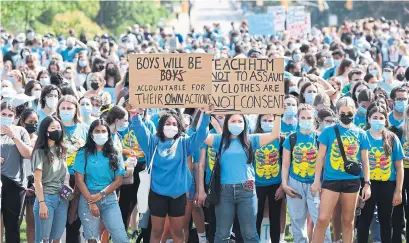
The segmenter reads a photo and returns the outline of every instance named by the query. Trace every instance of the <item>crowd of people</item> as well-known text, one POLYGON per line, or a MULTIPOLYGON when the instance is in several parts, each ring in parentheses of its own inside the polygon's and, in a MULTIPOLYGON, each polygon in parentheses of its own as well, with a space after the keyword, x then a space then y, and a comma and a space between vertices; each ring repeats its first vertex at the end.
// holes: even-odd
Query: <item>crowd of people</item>
POLYGON ((409 235, 407 195, 409 188, 409 27, 392 20, 366 18, 347 22, 338 27, 313 28, 309 36, 293 37, 290 33, 268 36, 249 36, 246 21, 238 25, 232 24, 230 30, 221 30, 219 24, 204 27, 203 31, 193 29, 187 36, 161 28, 155 31, 149 26, 142 27, 135 25, 117 39, 106 34, 87 40, 83 33, 79 36, 71 29, 68 36, 42 35, 31 30, 13 35, 2 28, 0 42, 1 108, 0 112, 1 138, 1 211, 6 243, 20 243, 20 222, 26 220, 27 242, 59 242, 64 232, 68 243, 79 243, 82 237, 89 242, 128 242, 139 233, 138 242, 229 242, 260 242, 262 219, 268 215, 271 243, 284 242, 288 214, 294 242, 353 242, 355 235, 359 243, 367 243, 371 231, 372 242, 400 242, 409 235), (136 107, 129 102, 129 88, 128 55, 141 53, 212 53, 215 58, 285 58, 285 82, 284 115, 262 114, 212 114, 214 107, 210 105, 201 109, 182 108, 144 109, 136 107), (150 167, 152 178, 149 195, 149 211, 139 216, 137 210, 137 195, 141 181, 138 173, 150 167), (207 197, 214 182, 217 202, 209 204, 207 197), (129 228, 142 230, 128 238, 129 228))

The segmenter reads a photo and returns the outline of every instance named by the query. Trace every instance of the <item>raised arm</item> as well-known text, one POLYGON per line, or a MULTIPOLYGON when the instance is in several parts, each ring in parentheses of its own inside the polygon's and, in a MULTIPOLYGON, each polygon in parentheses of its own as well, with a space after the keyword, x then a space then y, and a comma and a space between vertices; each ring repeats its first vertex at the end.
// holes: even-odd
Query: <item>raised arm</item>
POLYGON ((210 115, 205 113, 202 113, 202 117, 201 122, 197 130, 191 137, 187 138, 188 142, 188 148, 189 154, 192 154, 193 151, 200 147, 200 146, 206 139, 208 135, 208 126, 210 122, 210 115))
POLYGON ((260 147, 264 146, 270 143, 279 137, 281 128, 281 117, 277 115, 275 117, 273 129, 272 129, 271 133, 262 134, 261 133, 259 138, 260 140, 260 147))
POLYGON ((153 139, 153 136, 140 117, 137 113, 135 114, 131 114, 132 116, 131 121, 130 127, 129 125, 130 130, 133 130, 134 134, 137 134, 137 140, 139 144, 139 145, 145 154, 149 154, 149 146, 153 139))

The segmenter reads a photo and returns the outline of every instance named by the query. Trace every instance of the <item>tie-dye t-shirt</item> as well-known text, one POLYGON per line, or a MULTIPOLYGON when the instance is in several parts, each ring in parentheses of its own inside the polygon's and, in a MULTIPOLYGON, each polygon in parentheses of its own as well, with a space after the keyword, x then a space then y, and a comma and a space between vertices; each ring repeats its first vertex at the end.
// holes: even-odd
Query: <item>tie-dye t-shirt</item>
POLYGON ((345 128, 338 124, 325 128, 318 139, 319 143, 325 145, 327 148, 325 159, 324 174, 324 180, 346 180, 357 179, 361 176, 355 176, 345 172, 344 167, 344 162, 338 145, 337 138, 335 133, 334 126, 338 126, 340 133, 341 138, 346 156, 349 161, 361 162, 361 150, 365 150, 369 149, 369 142, 366 133, 361 129, 356 126, 349 128, 345 128))
POLYGON ((281 167, 280 148, 280 144, 279 139, 275 139, 273 142, 258 149, 254 153, 254 160, 255 178, 256 186, 267 186, 281 183, 281 167))
POLYGON ((298 123, 296 122, 293 124, 289 124, 285 123, 282 119, 281 124, 281 130, 280 132, 287 137, 288 136, 292 133, 296 131, 297 129, 298 123))
POLYGON ((386 156, 383 146, 383 139, 376 139, 372 137, 369 130, 366 132, 371 146, 368 150, 369 165, 370 171, 370 179, 376 181, 395 181, 396 177, 395 162, 404 158, 404 155, 401 143, 397 137, 394 140, 392 152, 389 156, 386 156))
POLYGON ((296 133, 297 139, 292 152, 291 147, 290 136, 288 136, 284 142, 283 147, 292 153, 292 160, 290 166, 290 170, 289 175, 294 179, 301 182, 311 184, 314 182, 315 174, 316 161, 318 154, 318 146, 316 138, 316 133, 312 133, 305 135, 299 132, 296 133))
POLYGON ((409 169, 409 141, 406 140, 405 135, 403 135, 401 139, 401 142, 405 158, 403 162, 404 166, 405 169, 409 169))
POLYGON ((358 113, 357 113, 354 118, 354 124, 358 127, 362 129, 364 129, 366 125, 366 117, 361 115, 358 113))
POLYGON ((74 172, 73 168, 76 155, 78 150, 83 146, 84 146, 87 138, 89 127, 87 124, 83 123, 77 123, 73 126, 65 126, 64 129, 64 133, 63 140, 64 145, 67 149, 67 157, 66 161, 69 173, 73 176, 74 172))

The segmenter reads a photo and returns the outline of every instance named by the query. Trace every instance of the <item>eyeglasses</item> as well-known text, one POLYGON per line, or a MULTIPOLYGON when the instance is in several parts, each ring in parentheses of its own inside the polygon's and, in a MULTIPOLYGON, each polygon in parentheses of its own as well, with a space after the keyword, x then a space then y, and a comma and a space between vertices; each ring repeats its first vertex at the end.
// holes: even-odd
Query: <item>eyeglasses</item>
POLYGON ((408 101, 408 98, 396 98, 396 101, 408 101))
POLYGON ((58 95, 50 94, 46 95, 47 98, 55 98, 53 97, 58 98, 58 95))

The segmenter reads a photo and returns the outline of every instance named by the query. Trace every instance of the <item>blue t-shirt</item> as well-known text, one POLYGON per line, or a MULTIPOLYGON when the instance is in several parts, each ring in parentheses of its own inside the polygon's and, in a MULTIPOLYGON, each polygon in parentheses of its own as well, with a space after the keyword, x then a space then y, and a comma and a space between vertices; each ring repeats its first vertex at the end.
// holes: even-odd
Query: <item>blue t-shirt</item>
POLYGON ((318 154, 318 146, 316 137, 316 133, 312 133, 305 135, 298 131, 297 132, 297 138, 292 152, 291 149, 290 136, 287 137, 284 142, 283 147, 289 151, 291 151, 292 160, 290 166, 289 175, 294 179, 301 182, 311 184, 314 182, 315 175, 316 161, 318 154))
MULTIPOLYGON (((401 139, 401 142, 405 158, 409 158, 409 141, 406 141, 405 136, 404 134, 401 139)), ((409 169, 409 162, 404 160, 403 163, 405 169, 409 169)))
POLYGON ((145 155, 147 166, 149 166, 152 157, 153 155, 152 175, 151 190, 161 195, 176 198, 181 196, 188 191, 192 183, 192 176, 189 170, 187 162, 187 158, 192 155, 197 150, 207 137, 208 131, 207 127, 208 127, 210 120, 210 116, 206 114, 203 114, 202 123, 198 128, 197 132, 189 137, 180 137, 176 139, 172 139, 161 141, 158 136, 151 133, 138 115, 131 118, 131 129, 135 130, 138 135, 138 143, 145 155))
MULTIPOLYGON (((221 185, 230 184, 238 184, 243 183, 249 180, 255 180, 255 173, 253 165, 247 163, 248 159, 238 138, 232 139, 230 145, 226 150, 222 149, 222 152, 220 157, 221 175, 221 185)), ((256 150, 260 148, 259 135, 254 135, 249 136, 252 149, 256 150)), ((218 151, 221 141, 222 135, 214 135, 213 147, 218 151)))
POLYGON ((254 160, 255 178, 256 186, 267 186, 275 184, 281 184, 281 167, 280 146, 280 142, 278 137, 271 143, 260 148, 256 150, 254 154, 255 158, 254 160))
MULTIPOLYGON (((136 154, 138 163, 144 163, 145 161, 145 156, 137 140, 137 133, 130 124, 127 130, 121 132, 117 131, 121 137, 122 145, 122 149, 125 150, 133 150, 136 154)), ((152 134, 156 134, 156 129, 152 121, 144 119, 143 121, 145 125, 152 134)), ((124 159, 125 161, 128 157, 124 155, 124 159)), ((130 123, 132 122, 131 120, 130 123)))
POLYGON ((398 138, 395 136, 392 152, 389 156, 386 156, 383 146, 383 139, 376 139, 372 137, 369 130, 366 132, 371 146, 368 152, 369 163, 370 173, 370 179, 377 181, 395 181, 396 177, 395 162, 404 158, 404 154, 403 151, 402 146, 398 138))
POLYGON ((39 104, 37 109, 38 121, 39 126, 43 120, 48 116, 50 115, 46 113, 42 110, 44 109, 41 109, 41 104, 39 104))
POLYGON ((366 125, 366 116, 363 116, 358 113, 357 113, 354 118, 354 124, 358 127, 362 129, 364 129, 366 125))
POLYGON ((73 58, 75 54, 80 52, 80 51, 84 50, 83 48, 79 47, 73 47, 73 48, 69 50, 67 47, 65 50, 61 51, 61 55, 64 61, 68 62, 72 62, 73 60, 73 58))
MULTIPOLYGON (((340 152, 334 128, 334 125, 324 129, 318 139, 319 142, 327 147, 325 159, 324 174, 324 180, 344 180, 357 179, 361 176, 355 176, 345 172, 344 167, 344 162, 340 152)), ((356 162, 361 162, 361 150, 365 150, 369 149, 369 142, 366 133, 361 129, 355 126, 349 129, 345 128, 338 124, 335 124, 338 126, 345 153, 348 160, 356 162)))
POLYGON ((122 156, 118 154, 118 169, 114 172, 110 167, 109 163, 109 158, 105 157, 102 151, 98 152, 94 154, 87 154, 87 161, 85 158, 85 150, 81 149, 76 155, 75 160, 75 164, 73 170, 85 176, 85 182, 89 190, 96 191, 100 191, 106 188, 110 184, 114 181, 116 176, 124 175, 125 171, 122 156), (86 171, 84 173, 85 166, 85 162, 87 163, 86 167, 86 171))
POLYGON ((281 133, 285 135, 286 137, 289 136, 289 135, 297 130, 298 123, 296 122, 293 124, 289 124, 285 123, 282 119, 281 124, 281 133))
POLYGON ((64 128, 64 136, 63 138, 64 144, 67 149, 67 156, 66 161, 68 169, 70 175, 74 175, 74 169, 73 169, 75 157, 78 150, 83 146, 84 146, 87 139, 88 132, 89 128, 89 126, 84 123, 77 123, 73 126, 67 127, 66 125, 64 128))
POLYGON ((394 118, 393 113, 394 112, 390 112, 388 116, 389 122, 390 124, 388 125, 398 127, 403 124, 404 119, 398 120, 394 118))

